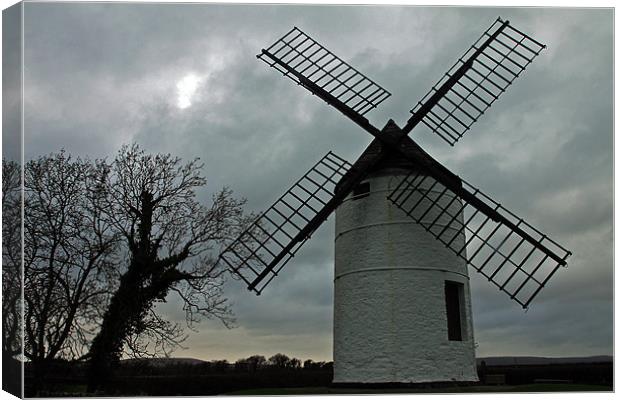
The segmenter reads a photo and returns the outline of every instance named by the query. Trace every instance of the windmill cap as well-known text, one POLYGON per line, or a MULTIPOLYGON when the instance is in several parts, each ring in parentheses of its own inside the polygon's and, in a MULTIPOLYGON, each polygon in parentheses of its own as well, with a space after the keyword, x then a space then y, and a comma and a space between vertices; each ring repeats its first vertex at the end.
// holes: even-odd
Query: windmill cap
POLYGON ((409 159, 403 156, 400 152, 389 150, 386 155, 371 168, 367 171, 370 174, 389 169, 402 169, 411 170, 416 168, 416 164, 409 159))
MULTIPOLYGON (((384 157, 371 168, 368 172, 370 174, 387 169, 405 169, 410 170, 415 168, 415 164, 409 159, 404 156, 399 152, 390 149, 384 157)), ((398 137, 404 134, 401 129, 393 119, 389 119, 385 126, 383 128, 381 132, 382 135, 388 135, 398 137)))
POLYGON ((382 131, 389 130, 400 130, 400 128, 395 122, 393 119, 389 119, 386 124, 382 130, 382 131))

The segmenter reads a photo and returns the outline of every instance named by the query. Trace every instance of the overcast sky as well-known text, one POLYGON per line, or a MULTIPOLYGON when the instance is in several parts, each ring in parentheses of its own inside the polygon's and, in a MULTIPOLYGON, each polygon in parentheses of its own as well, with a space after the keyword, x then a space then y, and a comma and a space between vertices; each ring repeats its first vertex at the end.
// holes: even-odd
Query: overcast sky
MULTIPOLYGON (((25 44, 25 159, 64 148, 73 154, 112 158, 121 144, 135 141, 149 151, 173 153, 186 159, 202 157, 210 192, 228 184, 238 196, 247 197, 250 210, 262 211, 330 149, 352 163, 372 138, 338 112, 256 59, 255 54, 296 25, 394 94, 367 118, 381 128, 390 117, 403 126, 409 110, 498 15, 549 46, 454 148, 420 126, 411 136, 440 162, 573 252, 567 268, 560 270, 527 311, 471 271, 473 311, 478 356, 505 355, 564 356, 612 354, 613 335, 612 114, 613 15, 611 9, 486 8, 342 6, 277 6, 173 4, 26 3, 24 24, 25 44)), ((175 356, 233 360, 255 354, 271 355, 279 351, 303 359, 332 360, 333 242, 333 215, 261 295, 255 296, 236 280, 226 286, 237 318, 237 328, 228 330, 215 320, 202 323, 175 356)), ((184 320, 178 301, 171 301, 160 308, 171 320, 184 320)))

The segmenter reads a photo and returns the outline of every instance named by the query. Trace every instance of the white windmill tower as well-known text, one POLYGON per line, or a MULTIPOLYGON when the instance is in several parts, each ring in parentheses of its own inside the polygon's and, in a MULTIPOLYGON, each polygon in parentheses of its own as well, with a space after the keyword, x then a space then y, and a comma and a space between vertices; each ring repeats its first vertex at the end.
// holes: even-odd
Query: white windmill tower
POLYGON ((402 129, 391 120, 380 131, 363 116, 389 96, 388 92, 295 27, 257 57, 340 111, 373 136, 374 140, 352 165, 331 152, 320 160, 220 254, 219 260, 259 294, 330 214, 336 210, 334 326, 334 383, 404 383, 477 381, 468 272, 468 264, 525 309, 561 265, 565 266, 570 252, 455 175, 427 154, 408 134, 421 122, 453 146, 510 85, 545 46, 498 18, 411 111, 412 115, 402 129))
MULTIPOLYGON (((390 154, 369 170, 367 176, 342 203, 336 210, 334 304, 334 383, 432 382, 456 380, 462 382, 477 380, 467 264, 410 218, 399 208, 387 199, 387 195, 416 167, 406 159, 390 154)), ((431 209, 424 219, 433 221, 436 217, 438 226, 447 226, 447 217, 438 215, 438 209, 431 209)), ((458 201, 449 205, 451 213, 458 214, 458 201)), ((465 237, 461 233, 456 239, 462 247, 465 237)))

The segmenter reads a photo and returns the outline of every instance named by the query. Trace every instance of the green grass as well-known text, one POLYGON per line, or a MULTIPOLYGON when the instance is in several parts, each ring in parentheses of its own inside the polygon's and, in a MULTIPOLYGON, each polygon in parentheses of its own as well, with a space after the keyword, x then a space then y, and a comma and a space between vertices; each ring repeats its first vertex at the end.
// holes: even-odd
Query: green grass
POLYGON ((512 386, 469 386, 437 388, 422 388, 418 389, 410 388, 378 389, 361 388, 357 389, 353 388, 307 387, 297 388, 260 388, 243 390, 225 393, 227 395, 243 396, 248 395, 316 395, 331 394, 335 395, 342 394, 367 394, 412 393, 458 393, 481 392, 574 392, 613 391, 611 386, 571 384, 551 384, 532 384, 512 386))

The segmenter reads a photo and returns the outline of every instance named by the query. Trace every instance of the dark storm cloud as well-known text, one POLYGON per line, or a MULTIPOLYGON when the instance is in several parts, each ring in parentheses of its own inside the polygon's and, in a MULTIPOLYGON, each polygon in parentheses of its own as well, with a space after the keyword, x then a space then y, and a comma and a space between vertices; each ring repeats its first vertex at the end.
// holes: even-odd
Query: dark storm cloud
MULTIPOLYGON (((70 152, 93 156, 112 156, 121 144, 134 140, 150 151, 169 152, 187 159, 201 156, 209 184, 202 197, 227 184, 256 211, 263 210, 330 149, 352 163, 372 138, 330 107, 255 59, 255 55, 295 24, 394 94, 367 117, 379 128, 391 117, 402 126, 414 105, 499 14, 549 46, 453 149, 424 128, 412 134, 436 159, 574 252, 567 269, 560 270, 527 313, 471 271, 477 355, 529 354, 534 355, 609 354, 612 350, 612 11, 599 9, 553 9, 207 5, 191 4, 66 4, 26 3, 25 56, 26 158, 65 147, 70 152), (199 82, 187 108, 179 109, 177 83, 193 74, 199 82)), ((281 351, 300 358, 331 359, 333 280, 333 217, 322 226, 277 279, 258 298, 237 281, 227 283, 227 295, 234 304, 238 327, 228 332, 216 321, 202 322, 179 355, 234 359, 256 353, 268 355, 281 351)), ((160 306, 169 319, 183 321, 177 301, 160 306)))

